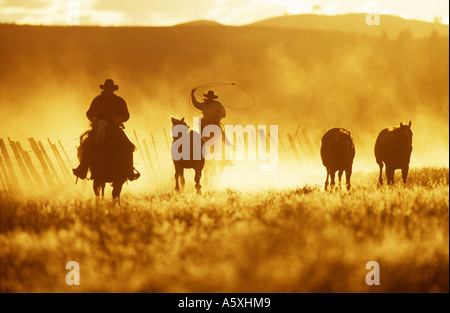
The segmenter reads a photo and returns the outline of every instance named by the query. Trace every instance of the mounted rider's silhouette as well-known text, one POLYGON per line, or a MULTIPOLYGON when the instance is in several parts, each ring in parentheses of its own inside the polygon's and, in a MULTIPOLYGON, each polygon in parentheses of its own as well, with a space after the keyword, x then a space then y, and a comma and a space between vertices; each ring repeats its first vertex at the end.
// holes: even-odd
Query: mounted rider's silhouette
POLYGON ((196 89, 192 89, 191 94, 193 106, 204 113, 201 121, 201 133, 203 132, 203 128, 208 125, 216 125, 222 128, 220 124, 221 119, 225 117, 226 113, 224 106, 220 102, 216 100, 219 97, 210 89, 207 94, 203 94, 204 98, 202 103, 198 102, 195 97, 195 93, 196 89))
MULTIPOLYGON (((192 102, 195 108, 199 110, 203 113, 203 117, 201 118, 201 122, 200 133, 205 140, 209 139, 203 137, 203 130, 206 126, 210 125, 214 125, 218 126, 221 130, 222 134, 222 144, 225 145, 225 144, 232 145, 225 136, 225 132, 221 124, 221 120, 226 117, 226 111, 222 103, 216 100, 218 97, 213 90, 209 90, 206 94, 203 94, 204 97, 203 102, 198 102, 195 96, 196 88, 191 90, 191 96, 192 102)), ((222 152, 222 160, 224 165, 233 165, 232 159, 232 155, 229 156, 230 160, 226 160, 225 154, 225 150, 223 147, 222 152)))
POLYGON ((87 138, 83 140, 80 147, 82 151, 80 164, 77 168, 73 169, 73 174, 81 179, 85 179, 94 154, 96 153, 95 147, 104 140, 106 136, 111 139, 114 144, 122 151, 124 157, 123 159, 127 170, 127 178, 131 181, 139 178, 140 174, 134 172, 133 161, 133 154, 135 147, 124 132, 122 128, 125 128, 123 123, 129 119, 130 115, 125 100, 113 93, 120 88, 110 79, 106 79, 104 84, 99 86, 103 91, 92 102, 89 109, 86 113, 87 118, 90 120, 93 131, 88 134, 87 138))

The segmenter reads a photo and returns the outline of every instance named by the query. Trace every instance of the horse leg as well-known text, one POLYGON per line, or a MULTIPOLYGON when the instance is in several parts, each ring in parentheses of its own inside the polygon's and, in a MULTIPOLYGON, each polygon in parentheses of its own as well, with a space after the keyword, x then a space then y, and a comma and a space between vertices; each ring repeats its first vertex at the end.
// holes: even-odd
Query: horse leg
POLYGON ((378 184, 379 186, 383 185, 382 173, 384 165, 382 161, 381 161, 378 163, 379 167, 379 173, 378 184))
POLYGON ((178 171, 175 171, 175 176, 174 174, 175 180, 175 189, 178 193, 179 191, 179 175, 178 171))
POLYGON ((175 182, 176 180, 175 190, 178 192, 182 191, 184 187, 185 182, 184 179, 184 169, 180 166, 176 166, 175 169, 175 182))
POLYGON ((181 189, 183 192, 185 185, 184 170, 185 169, 181 169, 180 174, 180 181, 181 189))
POLYGON ((120 196, 122 189, 124 181, 117 181, 113 182, 113 187, 112 194, 113 200, 116 204, 120 205, 120 196))
POLYGON ((402 169, 402 175, 403 183, 406 184, 406 181, 409 169, 409 166, 408 165, 403 168, 402 169))
POLYGON ((195 183, 195 187, 196 189, 198 194, 201 194, 201 188, 200 181, 202 173, 202 169, 197 167, 196 169, 195 167, 195 175, 194 179, 196 184, 195 183))
POLYGON ((327 172, 325 184, 325 191, 327 191, 329 183, 329 181, 330 171, 328 167, 326 168, 327 172))
POLYGON ((209 162, 211 161, 208 161, 205 165, 204 170, 205 174, 204 172, 204 184, 207 186, 209 186, 210 182, 210 164, 209 162))
MULTIPOLYGON (((175 182, 176 182, 175 186, 175 190, 178 192, 180 192, 180 189, 181 178, 183 175, 183 171, 184 171, 183 167, 179 164, 178 163, 175 167, 175 182)), ((182 188, 183 186, 183 185, 181 186, 182 188)))
POLYGON ((351 166, 345 170, 346 174, 346 184, 347 190, 350 190, 351 187, 350 180, 352 173, 352 168, 351 166))
POLYGON ((104 195, 105 187, 106 183, 103 182, 101 185, 101 191, 102 199, 104 199, 104 195))

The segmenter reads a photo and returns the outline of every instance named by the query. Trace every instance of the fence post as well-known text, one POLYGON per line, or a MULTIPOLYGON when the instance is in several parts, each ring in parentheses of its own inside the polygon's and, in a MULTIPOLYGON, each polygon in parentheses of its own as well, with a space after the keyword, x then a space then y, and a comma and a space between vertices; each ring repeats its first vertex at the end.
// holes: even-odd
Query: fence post
POLYGON ((17 162, 19 166, 19 168, 22 174, 29 191, 34 191, 36 188, 26 168, 26 167, 15 142, 10 140, 10 138, 8 138, 10 145, 17 162))
POLYGON ((63 146, 60 141, 61 140, 58 140, 59 146, 60 144, 61 149, 63 152, 71 168, 73 168, 73 166, 63 146))
POLYGON ((143 142, 145 150, 148 160, 149 164, 150 164, 153 176, 155 179, 157 176, 157 174, 153 165, 147 144, 146 140, 144 139, 143 138, 143 142))
POLYGON ((27 139, 30 143, 32 149, 41 165, 43 169, 43 174, 47 181, 50 187, 52 187, 52 188, 56 187, 55 183, 53 180, 48 167, 40 150, 36 142, 33 137, 31 137, 27 139))
POLYGON ((171 152, 171 149, 168 138, 165 128, 163 128, 164 135, 165 139, 169 152, 171 152))
POLYGON ((32 163, 31 158, 28 153, 22 148, 21 144, 17 140, 16 145, 20 153, 27 166, 29 171, 35 182, 38 188, 39 189, 43 190, 44 189, 44 185, 42 180, 40 176, 34 167, 32 163))
POLYGON ((60 178, 51 161, 41 141, 38 141, 38 145, 41 151, 41 152, 45 159, 54 177, 57 184, 60 185, 62 184, 62 180, 60 178))
POLYGON ((19 188, 17 178, 14 171, 11 160, 9 156, 5 145, 2 138, 1 140, 0 138, 0 148, 2 152, 4 160, 5 160, 6 168, 8 169, 9 179, 11 183, 11 185, 16 187, 19 188))
POLYGON ((143 153, 141 148, 139 140, 137 134, 135 130, 133 130, 136 140, 139 152, 140 152, 142 160, 144 164, 144 166, 148 175, 150 175, 150 171, 149 170, 143 153))
POLYGON ((5 190, 7 191, 12 189, 11 183, 7 174, 7 169, 6 171, 5 165, 2 157, 0 153, 0 172, 2 177, 2 181, 4 185, 5 190))
POLYGON ((65 177, 68 182, 71 182, 70 177, 70 175, 66 167, 64 162, 61 157, 56 147, 56 145, 52 144, 49 138, 47 138, 47 139, 60 167, 64 177, 65 177))
POLYGON ((290 146, 288 151, 292 150, 294 154, 294 156, 297 160, 298 162, 299 158, 299 155, 294 141, 294 137, 289 133, 287 133, 288 143, 289 141, 290 146))
POLYGON ((309 159, 310 157, 311 159, 314 154, 315 146, 311 141, 311 139, 309 133, 306 129, 302 129, 302 133, 304 138, 305 138, 306 144, 307 149, 304 150, 307 150, 308 155, 309 159))
POLYGON ((151 135, 153 146, 155 153, 157 163, 159 171, 160 177, 162 177, 161 169, 158 156, 156 147, 154 139, 152 132, 151 135))

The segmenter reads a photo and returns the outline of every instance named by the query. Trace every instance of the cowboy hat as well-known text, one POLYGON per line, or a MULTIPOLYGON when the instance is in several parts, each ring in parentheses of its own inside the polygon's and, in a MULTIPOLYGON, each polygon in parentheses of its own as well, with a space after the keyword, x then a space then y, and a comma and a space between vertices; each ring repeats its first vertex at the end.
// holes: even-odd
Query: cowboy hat
POLYGON ((217 99, 218 97, 219 96, 215 95, 213 90, 209 90, 207 94, 204 94, 202 95, 208 99, 217 99))
POLYGON ((118 85, 115 85, 112 79, 106 79, 104 84, 103 85, 99 85, 100 88, 104 90, 107 89, 115 91, 119 89, 118 85))

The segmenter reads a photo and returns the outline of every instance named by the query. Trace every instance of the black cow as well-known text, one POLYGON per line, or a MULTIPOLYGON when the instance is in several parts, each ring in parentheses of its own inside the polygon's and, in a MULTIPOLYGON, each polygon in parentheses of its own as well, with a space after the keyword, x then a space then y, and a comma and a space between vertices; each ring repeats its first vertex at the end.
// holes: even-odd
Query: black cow
POLYGON ((347 190, 350 190, 350 179, 352 172, 352 166, 355 153, 355 146, 350 132, 343 128, 334 128, 327 131, 322 138, 321 153, 322 162, 327 170, 327 176, 325 184, 325 190, 327 190, 329 182, 327 178, 331 177, 331 189, 333 189, 335 182, 335 177, 336 171, 338 171, 339 183, 340 185, 343 172, 345 171, 346 175, 346 182, 347 190))

